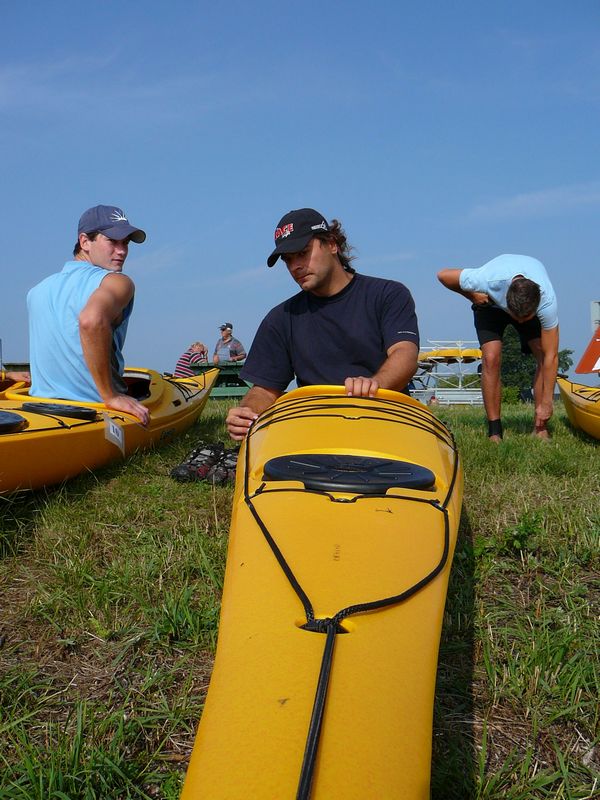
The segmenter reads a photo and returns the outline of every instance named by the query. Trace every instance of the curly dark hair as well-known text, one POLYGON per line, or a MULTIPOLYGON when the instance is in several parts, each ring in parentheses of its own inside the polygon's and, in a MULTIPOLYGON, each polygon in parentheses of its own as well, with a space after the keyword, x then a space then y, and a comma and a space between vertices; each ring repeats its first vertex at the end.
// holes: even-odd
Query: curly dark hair
POLYGON ((333 242, 337 245, 338 251, 337 255, 344 269, 351 273, 355 273, 355 269, 353 268, 351 263, 356 257, 349 254, 354 248, 348 243, 346 235, 340 223, 337 219, 333 219, 329 226, 329 230, 320 230, 315 233, 315 238, 324 241, 333 242))
POLYGON ((522 276, 517 276, 511 283, 507 291, 506 300, 508 310, 511 315, 517 318, 529 317, 536 312, 540 302, 541 293, 539 285, 529 279, 522 276))

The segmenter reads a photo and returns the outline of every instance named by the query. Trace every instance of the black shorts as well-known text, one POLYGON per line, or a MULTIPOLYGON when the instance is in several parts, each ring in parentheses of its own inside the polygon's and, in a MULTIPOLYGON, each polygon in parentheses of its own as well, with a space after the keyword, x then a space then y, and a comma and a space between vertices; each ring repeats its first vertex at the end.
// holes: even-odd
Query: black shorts
POLYGON ((473 304, 474 321, 477 334, 480 345, 493 341, 502 341, 503 336, 507 325, 511 324, 519 336, 521 347, 521 352, 526 355, 531 353, 529 341, 541 338, 541 323, 537 316, 526 322, 519 323, 506 312, 494 304, 487 304, 483 305, 473 304))

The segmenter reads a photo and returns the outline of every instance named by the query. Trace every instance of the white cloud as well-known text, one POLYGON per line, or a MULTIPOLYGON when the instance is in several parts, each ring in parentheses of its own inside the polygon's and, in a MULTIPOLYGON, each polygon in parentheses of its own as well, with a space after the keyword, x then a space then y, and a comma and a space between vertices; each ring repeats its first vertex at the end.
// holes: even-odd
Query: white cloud
POLYGON ((570 185, 523 193, 478 204, 467 215, 467 220, 474 221, 519 218, 530 218, 552 216, 571 211, 580 207, 600 205, 600 181, 591 183, 570 185))
POLYGON ((157 273, 168 272, 172 274, 177 274, 177 266, 184 263, 188 256, 186 249, 182 246, 165 245, 154 249, 148 252, 143 252, 143 244, 140 246, 134 244, 130 246, 128 259, 126 263, 125 271, 134 275, 142 277, 146 275, 157 273), (136 250, 132 252, 134 246, 136 250), (140 250, 138 253, 138 246, 140 250))
POLYGON ((140 71, 130 65, 123 71, 124 54, 116 51, 97 58, 77 55, 58 61, 54 60, 0 65, 0 112, 23 112, 29 115, 54 113, 62 115, 88 112, 104 107, 118 110, 117 116, 122 124, 124 114, 135 119, 154 117, 162 122, 195 114, 203 116, 217 109, 270 101, 270 96, 264 87, 255 82, 250 91, 247 86, 238 87, 232 75, 226 71, 198 73, 183 72, 178 74, 158 75, 140 71))
POLYGON ((415 258, 415 254, 411 252, 400 252, 396 253, 384 254, 383 255, 365 258, 357 258, 356 265, 360 264, 374 267, 411 261, 415 258))

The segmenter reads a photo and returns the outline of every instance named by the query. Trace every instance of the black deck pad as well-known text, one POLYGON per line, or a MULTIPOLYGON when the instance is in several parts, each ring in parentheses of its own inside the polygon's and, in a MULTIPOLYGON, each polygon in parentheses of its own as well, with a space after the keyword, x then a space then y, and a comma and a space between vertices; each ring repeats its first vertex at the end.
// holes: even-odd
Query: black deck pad
POLYGON ((276 457, 265 462, 263 480, 300 480, 307 489, 370 494, 384 493, 388 488, 399 487, 418 489, 431 489, 435 482, 435 476, 433 472, 422 466, 398 460, 351 455, 317 454, 297 454, 276 457))
POLYGON ((97 410, 86 407, 64 404, 50 403, 26 402, 22 404, 22 410, 31 413, 37 413, 56 416, 86 420, 92 420, 96 418, 97 410))
POLYGON ((24 428, 26 424, 26 419, 17 413, 6 411, 0 411, 0 434, 16 432, 24 428))

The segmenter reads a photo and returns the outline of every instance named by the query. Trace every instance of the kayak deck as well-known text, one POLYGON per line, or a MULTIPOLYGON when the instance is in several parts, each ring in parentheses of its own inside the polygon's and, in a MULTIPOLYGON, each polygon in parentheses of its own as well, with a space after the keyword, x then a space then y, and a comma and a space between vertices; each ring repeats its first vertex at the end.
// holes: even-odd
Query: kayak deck
POLYGON ((209 692, 181 800, 236 798, 332 798, 399 797, 422 800, 429 796, 433 701, 438 648, 448 578, 460 511, 463 477, 453 439, 441 422, 416 400, 391 392, 379 392, 377 398, 347 398, 340 387, 306 387, 283 396, 255 422, 240 453, 216 659, 209 692))

